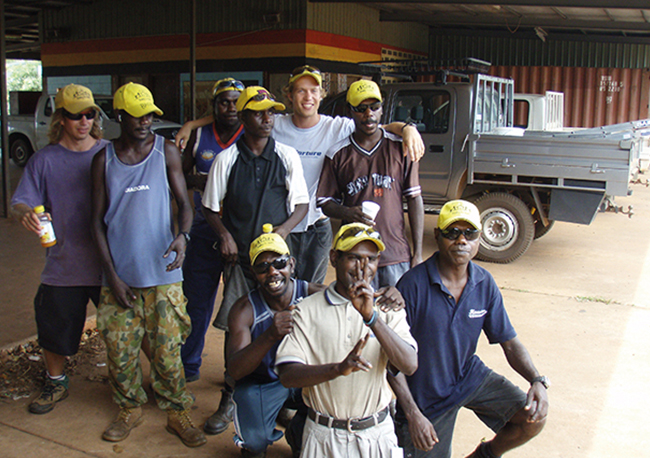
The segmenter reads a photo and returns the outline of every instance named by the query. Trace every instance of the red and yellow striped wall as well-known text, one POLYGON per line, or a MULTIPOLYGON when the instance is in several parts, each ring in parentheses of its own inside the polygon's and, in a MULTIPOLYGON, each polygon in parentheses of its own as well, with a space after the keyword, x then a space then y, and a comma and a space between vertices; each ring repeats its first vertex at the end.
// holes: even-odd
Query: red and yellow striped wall
MULTIPOLYGON (((281 30, 233 33, 201 34, 197 36, 197 60, 224 60, 278 58, 297 57, 327 61, 351 63, 381 60, 381 48, 414 53, 414 51, 365 40, 328 33, 302 29, 300 30, 281 30)), ((43 43, 42 48, 42 62, 44 67, 69 67, 82 66, 177 61, 188 61, 190 40, 188 35, 168 35, 145 37, 105 39, 58 43, 43 43)))

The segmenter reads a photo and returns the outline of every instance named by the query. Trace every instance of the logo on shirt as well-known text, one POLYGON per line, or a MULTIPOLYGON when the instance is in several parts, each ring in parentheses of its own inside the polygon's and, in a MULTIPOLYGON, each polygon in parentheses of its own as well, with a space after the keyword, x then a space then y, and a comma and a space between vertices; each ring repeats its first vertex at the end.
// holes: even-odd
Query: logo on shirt
POLYGON ((384 194, 384 189, 392 190, 392 185, 395 180, 393 177, 374 173, 369 176, 362 176, 347 184, 347 191, 348 195, 353 196, 357 194, 367 187, 370 182, 373 187, 373 195, 376 197, 382 197, 384 194))
POLYGON ((125 193, 129 193, 143 191, 150 190, 149 186, 145 184, 146 185, 141 185, 128 187, 125 191, 125 193))
POLYGON ((316 151, 308 151, 310 152, 304 151, 297 151, 300 156, 307 157, 311 157, 315 156, 316 157, 320 157, 322 154, 322 152, 316 151))
POLYGON ((476 318, 480 318, 487 314, 487 310, 480 310, 470 309, 469 314, 470 315, 468 315, 470 319, 476 318))
POLYGON ((215 156, 215 152, 211 150, 205 150, 200 153, 201 157, 204 161, 211 161, 215 156))
POLYGON ((367 187, 369 181, 367 176, 363 176, 358 178, 355 180, 347 184, 347 189, 348 195, 353 196, 357 194, 361 191, 367 187))
POLYGON ((392 183, 396 180, 389 176, 382 175, 375 173, 370 176, 372 176, 373 185, 377 188, 392 189, 392 183))

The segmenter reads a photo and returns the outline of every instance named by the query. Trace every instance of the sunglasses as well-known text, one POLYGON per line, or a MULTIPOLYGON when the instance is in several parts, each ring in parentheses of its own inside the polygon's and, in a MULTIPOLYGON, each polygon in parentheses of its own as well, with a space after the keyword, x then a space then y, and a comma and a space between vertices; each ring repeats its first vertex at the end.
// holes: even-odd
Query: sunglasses
POLYGON ((224 89, 231 87, 238 91, 242 92, 245 88, 244 84, 237 80, 224 80, 219 83, 213 90, 213 98, 219 92, 224 89))
POLYGON ((377 103, 369 104, 361 104, 355 107, 355 106, 350 105, 350 109, 354 112, 359 113, 365 113, 366 110, 369 109, 373 112, 377 111, 382 107, 382 103, 380 102, 375 102, 377 103))
POLYGON ((317 68, 312 66, 307 65, 303 65, 292 70, 291 75, 290 73, 290 78, 292 78, 305 72, 307 72, 313 74, 320 75, 321 71, 317 68))
POLYGON ((479 238, 481 231, 474 229, 468 228, 463 230, 456 228, 444 230, 440 231, 442 236, 450 240, 456 240, 462 235, 469 241, 473 241, 479 238))
POLYGON ((247 105, 252 101, 260 102, 266 99, 273 101, 275 101, 275 99, 271 93, 259 91, 257 92, 259 93, 249 98, 243 106, 241 111, 245 110, 247 105))
POLYGON ((361 237, 365 235, 373 239, 381 241, 381 237, 380 233, 373 229, 349 228, 340 235, 336 240, 333 246, 336 246, 341 240, 351 238, 356 238, 361 237))
POLYGON ((256 264, 252 266, 254 273, 259 275, 264 274, 268 272, 271 266, 276 270, 280 270, 285 268, 288 264, 290 257, 287 255, 285 255, 279 258, 278 258, 271 262, 263 262, 256 264))
POLYGON ((71 120, 78 121, 82 119, 82 117, 84 117, 88 120, 93 120, 96 116, 97 112, 94 109, 89 112, 86 112, 74 114, 71 113, 66 110, 63 110, 63 114, 66 118, 71 120))

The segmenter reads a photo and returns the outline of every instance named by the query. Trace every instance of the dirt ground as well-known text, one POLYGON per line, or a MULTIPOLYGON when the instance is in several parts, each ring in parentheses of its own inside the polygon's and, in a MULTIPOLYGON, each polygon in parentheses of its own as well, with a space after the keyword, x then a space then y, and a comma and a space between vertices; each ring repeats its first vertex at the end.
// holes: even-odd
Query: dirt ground
MULTIPOLYGON (((634 205, 635 215, 632 219, 620 214, 600 213, 590 227, 558 222, 548 235, 536 241, 523 257, 509 265, 483 264, 494 276, 503 293, 511 319, 540 372, 548 376, 552 383, 549 393, 551 407, 547 426, 538 438, 507 455, 514 458, 552 457, 557 458, 649 457, 650 444, 644 419, 650 408, 647 392, 650 382, 650 236, 650 189, 635 184, 633 197, 618 200, 619 204, 634 205)), ((145 407, 146 421, 121 444, 104 443, 99 437, 118 409, 112 403, 108 385, 101 382, 106 370, 101 360, 89 358, 87 368, 71 375, 71 396, 48 415, 38 416, 27 413, 28 398, 0 399, 0 456, 7 457, 129 457, 152 456, 238 457, 239 453, 232 442, 233 428, 218 436, 209 436, 207 445, 198 449, 187 449, 173 436, 164 431, 165 417, 152 400, 145 407)), ((34 335, 32 303, 42 265, 43 252, 36 238, 22 229, 15 221, 0 219, 0 349, 34 335)), ((198 399, 192 413, 196 422, 201 423, 216 409, 223 377, 222 345, 223 333, 215 329, 209 329, 201 380, 188 386, 198 399)), ((473 415, 462 412, 456 427, 453 458, 462 458, 472 451, 480 439, 493 435, 473 415)), ((477 352, 487 364, 526 389, 526 382, 509 368, 499 347, 490 345, 482 338, 477 352)), ((434 252, 433 232, 436 216, 426 216, 425 256, 434 252)), ((288 447, 282 439, 269 449, 268 458, 291 456, 288 447)), ((6 360, 1 360, 0 375, 6 375, 6 360)))

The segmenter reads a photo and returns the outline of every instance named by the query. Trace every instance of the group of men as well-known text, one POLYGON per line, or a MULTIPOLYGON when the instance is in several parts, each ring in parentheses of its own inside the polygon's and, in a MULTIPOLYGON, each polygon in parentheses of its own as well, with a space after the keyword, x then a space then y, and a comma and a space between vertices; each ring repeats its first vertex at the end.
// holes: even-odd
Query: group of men
POLYGON ((49 145, 32 157, 12 201, 12 211, 29 231, 40 231, 33 207, 45 204, 59 241, 49 251, 35 305, 38 331, 46 365, 46 385, 28 410, 45 414, 69 394, 64 357, 76 353, 89 298, 98 306, 97 324, 106 343, 110 383, 120 413, 101 436, 108 441, 122 441, 143 419, 141 407, 147 400, 140 363, 141 348, 151 362, 151 386, 158 406, 168 412, 167 430, 191 447, 204 445, 207 439, 188 414, 193 401, 185 384, 199 379, 202 353, 222 272, 225 297, 214 325, 227 330, 225 350, 226 382, 218 408, 202 428, 209 435, 224 432, 234 417, 235 441, 244 456, 264 456, 267 447, 283 435, 274 425, 282 408, 297 411, 284 432, 295 456, 388 456, 400 444, 410 456, 450 456, 453 426, 458 408, 469 407, 496 433, 494 440, 480 444, 471 457, 496 457, 534 437, 543 428, 547 410, 547 379, 540 376, 509 321, 498 289, 489 273, 470 261, 477 251, 481 227, 477 208, 465 201, 451 201, 442 209, 435 232, 439 252, 422 263, 423 208, 416 164, 425 149, 415 126, 399 123, 380 126, 383 99, 378 85, 363 79, 352 84, 347 95, 349 118, 334 118, 317 113, 323 93, 321 71, 309 65, 293 70, 284 91, 294 113, 280 116, 286 107, 264 88, 225 78, 212 87, 212 116, 191 123, 176 136, 183 155, 174 144, 150 133, 153 114, 162 115, 146 86, 130 83, 117 90, 113 101, 123 134, 111 143, 101 140, 93 97, 87 88, 71 84, 57 92, 49 145), (483 365, 474 353, 481 330, 502 347, 511 366, 532 384, 527 394, 483 365), (402 200, 406 199, 413 246, 406 239, 402 200), (389 416, 392 389, 399 401, 394 426, 389 416), (377 216, 365 214, 362 203, 370 201, 381 205, 377 216), (336 281, 328 287, 323 285, 328 264, 336 271, 336 281), (171 197, 178 206, 177 233, 172 220, 171 197), (343 221, 334 238, 328 216, 343 221), (195 189, 195 218, 185 188, 195 189))

